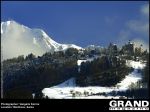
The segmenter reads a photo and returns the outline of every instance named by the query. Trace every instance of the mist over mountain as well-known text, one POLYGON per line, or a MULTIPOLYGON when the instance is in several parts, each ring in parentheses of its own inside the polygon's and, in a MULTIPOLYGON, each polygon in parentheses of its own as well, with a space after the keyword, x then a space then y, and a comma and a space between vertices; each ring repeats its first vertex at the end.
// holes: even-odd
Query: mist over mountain
POLYGON ((2 60, 11 58, 16 57, 20 55, 24 55, 25 56, 31 53, 35 54, 36 56, 40 56, 44 54, 46 52, 51 52, 65 50, 69 48, 71 48, 82 49, 82 48, 73 44, 61 44, 56 42, 41 29, 32 29, 23 25, 20 24, 14 21, 7 21, 5 22, 1 22, 1 40, 2 60))

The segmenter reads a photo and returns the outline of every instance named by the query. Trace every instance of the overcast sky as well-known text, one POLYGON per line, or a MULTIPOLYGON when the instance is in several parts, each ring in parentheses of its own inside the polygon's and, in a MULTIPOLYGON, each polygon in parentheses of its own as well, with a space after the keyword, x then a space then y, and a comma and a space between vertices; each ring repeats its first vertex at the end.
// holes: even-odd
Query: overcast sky
POLYGON ((91 1, 81 2, 73 1, 69 2, 61 1, 63 2, 58 1, 54 2, 43 2, 41 1, 37 2, 25 1, 27 2, 20 1, 15 2, 7 1, 3 1, 1 5, 2 12, 1 16, 2 16, 1 21, 14 20, 31 28, 40 28, 44 30, 49 36, 57 42, 62 43, 72 43, 84 47, 90 44, 93 44, 103 46, 107 46, 111 42, 118 43, 116 44, 121 44, 125 42, 130 39, 136 42, 142 42, 144 45, 144 47, 148 47, 149 33, 148 34, 149 28, 149 6, 148 2, 144 1, 133 1, 135 2, 127 1, 118 2, 112 1, 103 2, 98 1, 93 2, 91 1))

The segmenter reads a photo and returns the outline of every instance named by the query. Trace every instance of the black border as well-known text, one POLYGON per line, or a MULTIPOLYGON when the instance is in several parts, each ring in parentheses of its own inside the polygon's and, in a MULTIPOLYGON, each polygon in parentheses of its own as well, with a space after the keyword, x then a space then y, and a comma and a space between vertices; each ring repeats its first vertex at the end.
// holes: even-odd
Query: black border
MULTIPOLYGON (((35 108, 33 109, 2 109, 2 111, 1 112, 9 111, 10 112, 17 112, 15 111, 24 112, 32 111, 37 112, 46 112, 46 109, 49 112, 55 112, 59 111, 63 112, 73 112, 71 111, 80 112, 78 111, 85 112, 89 111, 92 112, 96 112, 101 111, 99 112, 105 111, 109 111, 109 102, 114 99, 110 99, 81 99, 83 100, 77 99, 44 99, 1 99, 1 103, 39 103, 39 106, 35 106, 35 108)), ((10 2, 17 1, 25 1, 23 0, 1 0, 1 2, 8 1, 12 1, 10 2)), ((149 99, 131 99, 130 100, 132 102, 135 100, 139 101, 140 100, 148 100, 149 102, 149 99)), ((67 1, 93 1, 91 0, 64 0, 67 1)), ((134 1, 138 1, 136 2, 142 1, 140 2, 147 1, 149 2, 149 0, 131 0, 134 1)), ((63 1, 61 0, 42 0, 45 1, 63 1)), ((120 100, 127 101, 128 99, 115 99, 116 101, 120 100)), ((24 0, 27 1, 42 1, 40 0, 24 0)), ((112 0, 101 0, 104 1, 114 1, 112 0)), ((116 1, 125 1, 123 0, 113 0, 116 1)), ((100 0, 92 0, 95 1, 102 1, 100 0)), ((132 1, 130 0, 124 0, 127 1, 132 1)), ((129 112, 129 110, 125 111, 128 112, 129 112)))

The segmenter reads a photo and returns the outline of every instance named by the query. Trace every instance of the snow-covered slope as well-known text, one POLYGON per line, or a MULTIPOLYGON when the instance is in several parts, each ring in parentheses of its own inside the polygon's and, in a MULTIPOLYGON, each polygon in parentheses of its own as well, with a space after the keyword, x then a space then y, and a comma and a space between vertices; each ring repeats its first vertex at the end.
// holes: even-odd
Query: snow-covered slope
POLYGON ((126 62, 127 66, 135 68, 134 69, 134 71, 125 77, 125 79, 121 81, 121 82, 116 85, 117 87, 118 85, 119 89, 123 90, 127 90, 131 84, 135 84, 137 82, 142 79, 141 72, 137 72, 141 70, 145 67, 145 64, 144 64, 139 61, 136 62, 136 61, 129 60, 126 62))
POLYGON ((14 21, 7 21, 5 22, 1 22, 1 35, 2 51, 3 59, 6 59, 18 56, 19 55, 26 55, 30 53, 32 53, 36 55, 41 55, 46 52, 50 51, 51 52, 63 50, 70 48, 82 49, 82 48, 73 44, 61 44, 56 42, 43 31, 44 30, 38 29, 32 29, 18 23, 14 21))
MULTIPOLYGON (((134 68, 134 71, 130 74, 129 74, 119 83, 114 87, 102 87, 98 86, 80 87, 76 86, 75 80, 76 79, 72 78, 68 80, 63 83, 59 84, 59 85, 48 88, 44 88, 42 91, 42 94, 43 92, 44 96, 48 96, 49 98, 56 99, 73 99, 71 98, 80 99, 109 99, 113 98, 117 99, 121 96, 114 96, 106 95, 108 96, 102 95, 94 95, 92 94, 103 93, 108 93, 114 91, 123 91, 129 89, 129 87, 133 82, 134 84, 138 81, 142 79, 140 71, 138 74, 138 70, 142 70, 145 66, 145 64, 138 61, 139 62, 131 61, 131 60, 126 62, 127 65, 134 68), (75 97, 74 95, 75 93, 75 97)), ((76 62, 80 63, 77 65, 80 66, 81 62, 83 62, 86 60, 79 60, 76 62)))

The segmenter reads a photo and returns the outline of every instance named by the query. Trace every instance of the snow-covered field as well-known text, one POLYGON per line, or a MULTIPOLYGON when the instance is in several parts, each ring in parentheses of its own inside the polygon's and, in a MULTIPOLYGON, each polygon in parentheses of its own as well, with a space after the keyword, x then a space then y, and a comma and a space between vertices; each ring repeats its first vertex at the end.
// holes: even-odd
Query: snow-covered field
POLYGON ((142 70, 145 66, 145 64, 144 64, 139 61, 138 62, 132 61, 128 60, 130 61, 127 61, 126 63, 129 67, 133 67, 134 69, 134 71, 125 77, 125 79, 121 81, 121 82, 116 85, 117 86, 119 87, 119 90, 124 90, 128 89, 131 84, 134 83, 135 83, 142 79, 141 73, 139 72, 138 71, 138 70, 142 70))
MULTIPOLYGON (((126 61, 127 65, 134 68, 134 71, 130 74, 126 76, 123 80, 114 87, 101 87, 97 86, 87 87, 77 87, 75 82, 75 78, 72 78, 56 86, 55 86, 48 88, 44 88, 42 91, 42 92, 44 95, 44 97, 48 96, 48 98, 55 99, 108 99, 112 98, 117 99, 121 96, 115 96, 98 95, 94 95, 92 94, 101 93, 106 93, 114 91, 120 91, 127 90, 132 83, 136 83, 137 81, 141 80, 141 73, 138 73, 138 70, 140 70, 144 68, 145 64, 144 64, 140 62, 130 61, 126 61)), ((79 60, 78 62, 78 66, 80 66, 81 62, 85 62, 85 60, 79 60)))

